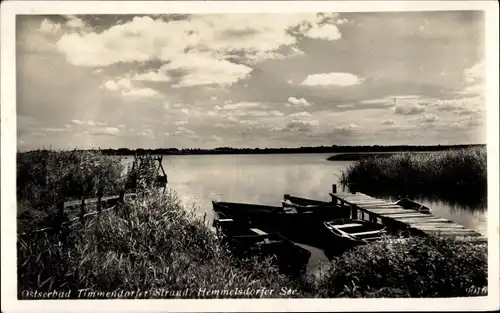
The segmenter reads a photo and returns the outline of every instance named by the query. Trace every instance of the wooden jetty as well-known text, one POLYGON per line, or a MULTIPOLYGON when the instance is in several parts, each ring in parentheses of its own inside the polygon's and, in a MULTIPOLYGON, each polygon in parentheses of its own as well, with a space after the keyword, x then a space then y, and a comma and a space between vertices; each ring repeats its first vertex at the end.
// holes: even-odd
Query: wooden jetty
POLYGON ((337 192, 335 184, 333 186, 331 195, 333 203, 345 206, 350 207, 352 218, 358 218, 365 219, 366 214, 369 221, 378 221, 385 225, 398 229, 406 229, 414 233, 418 233, 424 235, 432 235, 454 237, 457 239, 472 242, 487 242, 487 238, 475 231, 467 228, 455 222, 428 214, 421 213, 415 210, 406 209, 399 205, 375 198, 360 192, 346 193, 348 192, 337 192))

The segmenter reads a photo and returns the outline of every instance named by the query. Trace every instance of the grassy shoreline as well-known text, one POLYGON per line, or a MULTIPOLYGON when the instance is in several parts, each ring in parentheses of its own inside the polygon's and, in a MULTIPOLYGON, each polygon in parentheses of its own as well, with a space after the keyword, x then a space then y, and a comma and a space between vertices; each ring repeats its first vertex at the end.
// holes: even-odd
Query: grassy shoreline
MULTIPOLYGON (((64 229, 64 237, 58 232, 46 232, 33 235, 18 235, 18 296, 22 299, 32 298, 33 291, 71 291, 72 297, 78 297, 79 290, 87 289, 101 292, 151 290, 142 298, 156 298, 305 297, 427 297, 468 296, 470 288, 487 286, 487 252, 485 246, 462 243, 451 239, 427 238, 414 238, 404 241, 398 241, 388 238, 376 244, 360 247, 346 253, 327 264, 324 273, 318 277, 306 276, 300 279, 292 279, 282 275, 266 260, 253 259, 244 261, 235 260, 223 245, 218 235, 192 212, 181 205, 174 192, 162 193, 152 188, 153 180, 150 175, 139 186, 143 192, 138 198, 116 209, 90 217, 72 229, 64 229), (200 294, 200 290, 240 290, 239 294, 216 293, 200 294), (191 290, 185 294, 153 292, 166 289, 173 291, 191 290), (256 293, 256 290, 274 290, 270 293, 256 293), (245 294, 244 290, 253 290, 253 294, 245 294)), ((24 220, 26 228, 33 230, 43 224, 57 223, 53 202, 61 197, 77 196, 82 192, 92 196, 104 180, 100 172, 119 173, 123 170, 118 160, 104 156, 97 151, 84 155, 74 151, 54 155, 41 151, 28 156, 18 156, 18 202, 23 202, 25 215, 17 221, 24 220), (53 196, 40 199, 35 196, 45 193, 54 188, 53 196), (73 189, 63 188, 68 182, 72 182, 73 189)), ((105 183, 108 191, 125 186, 127 180, 117 174, 113 180, 105 183)), ((106 298, 111 295, 103 293, 101 297, 106 298)))

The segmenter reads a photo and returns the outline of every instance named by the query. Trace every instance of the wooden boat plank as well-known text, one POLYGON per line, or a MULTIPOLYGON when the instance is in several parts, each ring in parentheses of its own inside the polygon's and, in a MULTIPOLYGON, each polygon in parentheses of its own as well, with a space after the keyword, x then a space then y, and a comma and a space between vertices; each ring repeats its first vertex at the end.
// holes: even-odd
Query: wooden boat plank
POLYGON ((269 234, 259 229, 255 228, 251 228, 250 230, 255 233, 259 235, 267 235, 269 234))
POLYGON ((389 207, 393 207, 402 208, 401 206, 393 204, 387 203, 366 203, 362 204, 358 204, 365 207, 375 207, 380 208, 389 207))
POLYGON ((384 216, 392 213, 394 214, 399 213, 397 214, 406 213, 406 210, 400 209, 372 209, 370 210, 363 210, 363 211, 373 214, 384 216))
POLYGON ((414 228, 423 229, 444 228, 463 229, 467 229, 467 228, 461 225, 452 223, 419 223, 418 224, 414 224, 410 225, 414 228))
POLYGON ((347 228, 359 226, 363 226, 363 224, 359 223, 347 223, 349 224, 345 224, 337 225, 336 228, 347 228))
POLYGON ((356 233, 349 233, 350 235, 355 236, 365 235, 372 234, 383 233, 383 231, 381 230, 374 230, 372 231, 368 231, 356 233))
POLYGON ((452 221, 442 218, 435 217, 431 216, 423 218, 425 217, 420 218, 416 217, 417 218, 394 218, 394 220, 408 224, 429 223, 453 223, 452 221))
POLYGON ((422 213, 416 212, 409 212, 407 213, 395 214, 391 214, 391 218, 413 218, 417 217, 422 218, 428 217, 428 215, 422 213))
POLYGON ((386 203, 368 202, 353 202, 349 204, 360 207, 384 207, 382 206, 387 205, 386 203))
POLYGON ((349 194, 342 195, 329 193, 332 199, 336 199, 340 201, 348 202, 358 200, 364 200, 371 199, 364 196, 362 196, 349 194))
POLYGON ((362 206, 363 209, 371 210, 372 209, 400 209, 405 210, 411 212, 417 210, 407 210, 404 208, 397 205, 365 205, 367 206, 362 206))
POLYGON ((390 204, 387 201, 375 199, 362 199, 360 200, 354 200, 350 201, 351 203, 358 204, 365 204, 369 203, 382 204, 390 204))
POLYGON ((475 231, 468 229, 447 228, 433 228, 435 229, 431 229, 424 231, 427 233, 455 233, 465 235, 463 234, 468 234, 470 233, 475 235, 479 235, 479 233, 475 231))
POLYGON ((405 208, 399 205, 394 203, 390 203, 386 202, 387 203, 377 204, 373 206, 380 207, 392 207, 405 208))
POLYGON ((220 219, 217 219, 218 222, 233 222, 234 220, 230 218, 224 218, 220 219))
MULTIPOLYGON (((64 207, 67 208, 75 206, 79 206, 81 205, 81 201, 79 198, 78 200, 74 200, 68 201, 64 203, 64 207)), ((119 195, 112 195, 110 196, 103 196, 101 200, 103 204, 104 203, 108 201, 114 200, 118 200, 119 199, 119 195)), ((93 204, 98 202, 98 198, 89 198, 84 200, 86 205, 93 204)), ((135 193, 128 193, 124 195, 125 199, 136 196, 138 195, 135 193)))
POLYGON ((334 197, 335 197, 340 200, 347 201, 347 202, 351 200, 351 201, 358 200, 366 199, 369 200, 375 200, 375 198, 370 197, 366 195, 359 193, 355 194, 347 193, 340 193, 342 194, 336 193, 338 194, 330 194, 334 197))

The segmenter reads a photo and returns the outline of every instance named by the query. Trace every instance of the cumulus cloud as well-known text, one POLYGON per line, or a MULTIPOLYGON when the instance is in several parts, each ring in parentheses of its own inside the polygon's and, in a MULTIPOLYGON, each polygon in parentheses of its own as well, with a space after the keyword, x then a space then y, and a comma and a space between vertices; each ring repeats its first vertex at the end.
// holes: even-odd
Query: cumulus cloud
POLYGON ((333 40, 337 40, 341 38, 341 34, 337 26, 333 24, 327 24, 325 25, 317 25, 309 29, 305 34, 306 36, 311 38, 314 39, 333 40))
POLYGON ((45 19, 40 23, 39 30, 44 33, 52 34, 56 33, 61 30, 61 25, 57 23, 53 22, 48 19, 45 19))
POLYGON ((463 90, 459 91, 459 94, 464 95, 473 95, 482 94, 484 88, 483 84, 474 84, 476 85, 471 85, 464 88, 463 90))
POLYGON ((153 130, 149 128, 145 128, 147 129, 143 129, 136 133, 136 135, 142 137, 153 138, 155 137, 154 134, 153 130))
POLYGON ((470 126, 474 127, 476 126, 480 126, 484 125, 484 119, 479 117, 470 117, 467 122, 467 125, 470 126))
POLYGON ((352 107, 355 105, 353 104, 340 104, 335 106, 338 108, 347 108, 352 107))
POLYGON ((207 55, 191 53, 182 56, 182 58, 177 58, 162 67, 164 70, 171 71, 184 71, 185 73, 177 84, 173 85, 175 87, 186 87, 202 85, 212 85, 227 86, 247 77, 253 69, 245 65, 232 63, 226 60, 218 60, 207 55))
POLYGON ((337 133, 346 135, 350 134, 354 131, 358 130, 359 128, 359 126, 355 124, 351 123, 351 124, 337 126, 334 128, 334 132, 337 133))
POLYGON ((283 130, 287 130, 299 132, 311 132, 315 130, 316 130, 320 123, 316 120, 307 120, 295 119, 288 122, 283 130))
POLYGON ((82 132, 89 135, 102 136, 116 136, 120 133, 120 129, 116 127, 94 127, 96 128, 91 128, 84 131, 82 132))
POLYGON ((484 60, 469 68, 465 69, 463 73, 463 77, 465 84, 465 88, 457 92, 459 94, 465 96, 474 96, 472 95, 482 96, 484 91, 485 71, 485 64, 484 60))
POLYGON ((410 100, 417 99, 424 100, 421 96, 415 95, 400 95, 396 96, 388 96, 384 98, 378 99, 369 99, 363 100, 358 103, 363 104, 382 104, 386 105, 391 106, 396 104, 398 100, 410 100))
POLYGON ((78 125, 93 126, 97 125, 95 124, 97 123, 91 120, 80 120, 75 119, 71 120, 72 123, 78 125))
POLYGON ((309 102, 304 98, 289 97, 288 100, 287 106, 290 107, 307 107, 312 106, 312 103, 309 102))
POLYGON ((420 122, 423 123, 431 123, 435 122, 440 118, 434 114, 426 114, 420 117, 420 122))
POLYGON ((178 126, 174 133, 175 135, 184 136, 191 138, 196 138, 197 136, 195 132, 194 131, 183 126, 178 126))
MULTIPOLYGON (((115 25, 103 30, 89 30, 77 33, 71 32, 64 34, 57 43, 57 49, 64 54, 69 62, 75 65, 92 67, 107 66, 121 62, 140 62, 157 60, 167 62, 164 69, 168 71, 182 71, 177 87, 193 86, 210 84, 229 85, 248 76, 252 69, 241 63, 246 62, 259 62, 264 60, 298 56, 304 53, 295 46, 298 37, 305 37, 328 40, 335 40, 341 37, 334 18, 319 14, 305 13, 307 14, 267 14, 261 15, 239 14, 222 14, 192 15, 184 19, 167 21, 158 16, 137 16, 127 22, 115 25)), ((79 28, 85 25, 78 17, 71 17, 67 23, 72 27, 79 28)), ((42 28, 52 32, 57 25, 47 20, 42 28)), ((157 75, 152 75, 153 79, 165 79, 157 75)))
POLYGON ((104 84, 103 86, 107 89, 113 91, 115 91, 121 88, 125 89, 133 87, 129 79, 125 78, 121 78, 117 80, 107 80, 104 84))
POLYGON ((336 23, 338 24, 336 25, 340 25, 350 23, 351 21, 345 18, 339 18, 336 23))
POLYGON ((158 94, 160 93, 155 90, 150 88, 132 88, 128 90, 122 90, 122 95, 126 97, 144 97, 142 98, 153 97, 160 95, 158 94))
POLYGON ((67 26, 73 29, 85 28, 85 22, 81 19, 75 16, 69 15, 71 16, 67 16, 67 20, 66 25, 67 26))
POLYGON ((214 127, 219 128, 229 128, 233 126, 229 124, 227 124, 221 123, 217 123, 213 125, 214 127))
POLYGON ((67 128, 51 127, 45 127, 47 128, 37 129, 40 131, 54 133, 66 132, 67 130, 67 128))
POLYGON ((343 87, 355 85, 362 83, 363 79, 360 78, 355 75, 348 73, 340 73, 342 72, 337 73, 331 72, 333 73, 312 74, 307 76, 305 80, 302 83, 302 85, 309 86, 339 86, 343 87))
POLYGON ((476 64, 471 67, 464 70, 464 78, 465 82, 470 83, 474 83, 478 81, 483 80, 485 75, 485 64, 484 60, 476 64))
POLYGON ((225 105, 221 107, 217 105, 217 106, 214 107, 214 109, 219 110, 225 110, 244 109, 259 107, 261 107, 265 106, 261 103, 257 102, 237 102, 239 103, 229 104, 225 104, 225 105))
POLYGON ((290 114, 289 116, 299 119, 302 118, 307 118, 312 116, 312 114, 308 112, 304 111, 300 112, 298 112, 290 114))
POLYGON ((133 75, 132 78, 134 80, 143 81, 164 82, 169 82, 172 78, 166 75, 166 74, 159 71, 151 71, 145 73, 137 74, 133 75))
POLYGON ((153 89, 146 87, 136 87, 132 84, 130 79, 126 77, 123 77, 116 80, 108 80, 104 82, 103 87, 111 91, 121 91, 121 95, 125 97, 132 98, 147 98, 160 96, 159 92, 153 89))
POLYGON ((395 114, 404 115, 413 115, 422 113, 426 111, 426 106, 422 105, 418 103, 410 102, 405 102, 403 103, 397 103, 394 107, 393 109, 395 114))

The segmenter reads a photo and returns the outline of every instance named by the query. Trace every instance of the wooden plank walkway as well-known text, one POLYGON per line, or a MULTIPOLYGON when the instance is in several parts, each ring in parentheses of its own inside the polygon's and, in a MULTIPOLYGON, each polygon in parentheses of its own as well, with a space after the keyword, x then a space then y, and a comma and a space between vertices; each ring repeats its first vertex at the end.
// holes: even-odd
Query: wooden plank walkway
MULTIPOLYGON (((113 195, 109 196, 103 196, 101 201, 103 205, 108 205, 109 202, 114 203, 112 202, 118 201, 118 200, 120 196, 118 195, 113 195)), ((73 200, 65 202, 64 203, 64 208, 79 207, 81 204, 81 200, 73 200)), ((98 198, 88 198, 86 199, 85 200, 85 205, 90 205, 95 204, 98 202, 98 198)), ((130 198, 136 197, 138 195, 135 193, 127 193, 124 195, 124 199, 126 200, 130 198)))
POLYGON ((358 210, 365 214, 367 214, 372 218, 379 218, 385 224, 399 225, 403 228, 409 228, 422 234, 444 236, 452 236, 465 241, 478 242, 487 242, 487 239, 481 234, 452 221, 429 214, 425 214, 411 209, 406 209, 399 205, 375 198, 359 192, 353 193, 338 192, 336 193, 330 193, 333 202, 341 204, 351 206, 353 216, 357 218, 358 210))

